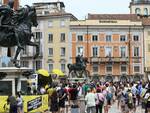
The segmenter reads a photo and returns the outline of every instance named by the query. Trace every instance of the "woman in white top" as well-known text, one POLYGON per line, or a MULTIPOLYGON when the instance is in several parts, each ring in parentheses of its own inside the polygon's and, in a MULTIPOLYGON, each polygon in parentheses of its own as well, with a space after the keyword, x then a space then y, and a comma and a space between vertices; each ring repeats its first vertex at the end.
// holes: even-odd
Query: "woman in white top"
POLYGON ((20 92, 17 92, 16 96, 17 104, 17 113, 23 113, 23 98, 21 96, 20 92))

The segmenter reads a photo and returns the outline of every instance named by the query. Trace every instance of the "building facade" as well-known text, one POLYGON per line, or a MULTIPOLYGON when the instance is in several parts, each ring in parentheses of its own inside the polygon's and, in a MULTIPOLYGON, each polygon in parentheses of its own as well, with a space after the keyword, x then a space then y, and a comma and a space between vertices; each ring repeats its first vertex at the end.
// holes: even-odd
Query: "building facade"
MULTIPOLYGON (((87 68, 90 72, 90 76, 93 78, 99 78, 102 80, 122 80, 129 79, 127 80, 139 79, 144 76, 143 47, 143 31, 142 22, 138 20, 136 15, 124 14, 115 15, 111 14, 112 15, 94 14, 89 14, 87 19, 83 21, 77 21, 71 22, 71 29, 70 27, 71 32, 72 54, 72 58, 75 58, 76 55, 81 54, 85 57, 87 57, 90 63, 88 64, 87 68)), ((73 62, 75 62, 75 59, 73 59, 73 62)))
POLYGON ((22 54, 21 59, 23 62, 27 62, 23 64, 28 64, 25 66, 30 66, 34 69, 36 70, 42 68, 47 70, 50 72, 54 69, 59 69, 63 71, 66 75, 68 73, 67 64, 69 62, 70 58, 68 55, 70 54, 69 48, 70 48, 68 44, 69 42, 69 35, 70 29, 69 31, 70 21, 74 20, 78 20, 72 14, 68 13, 65 12, 65 7, 63 2, 45 2, 47 3, 41 2, 43 3, 35 3, 33 4, 35 7, 37 11, 38 19, 39 24, 37 28, 33 28, 33 31, 35 35, 36 39, 40 41, 40 57, 34 60, 33 59, 33 53, 36 51, 33 49, 26 49, 25 55, 22 54), (27 55, 27 54, 31 54, 32 55, 27 55))
POLYGON ((141 20, 142 21, 144 36, 144 46, 143 50, 144 52, 144 69, 146 77, 150 76, 150 58, 149 60, 150 54, 150 0, 132 0, 129 7, 130 7, 130 13, 135 14, 137 14, 141 20))

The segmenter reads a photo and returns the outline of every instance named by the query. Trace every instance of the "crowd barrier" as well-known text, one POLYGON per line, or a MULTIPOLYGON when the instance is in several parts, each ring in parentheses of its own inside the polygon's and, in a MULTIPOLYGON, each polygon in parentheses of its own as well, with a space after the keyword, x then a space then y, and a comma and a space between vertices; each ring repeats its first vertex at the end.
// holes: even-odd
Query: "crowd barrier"
MULTIPOLYGON (((23 102, 24 106, 24 113, 31 113, 40 112, 47 111, 48 109, 48 95, 24 95, 23 98, 24 104, 23 102)), ((8 113, 9 109, 9 105, 7 105, 7 100, 8 96, 0 96, 0 113, 8 113)))

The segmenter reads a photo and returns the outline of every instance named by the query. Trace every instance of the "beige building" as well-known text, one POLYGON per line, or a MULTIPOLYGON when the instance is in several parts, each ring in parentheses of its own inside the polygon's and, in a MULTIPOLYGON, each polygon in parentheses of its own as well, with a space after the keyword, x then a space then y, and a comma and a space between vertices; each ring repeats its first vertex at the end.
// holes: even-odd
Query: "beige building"
POLYGON ((143 33, 144 39, 144 49, 143 47, 144 55, 144 69, 146 77, 148 77, 148 74, 150 77, 150 16, 149 18, 150 14, 150 0, 132 0, 129 7, 130 7, 130 13, 135 14, 137 14, 141 19, 143 27, 143 29, 144 35, 143 33))
POLYGON ((70 54, 69 48, 70 48, 68 44, 69 42, 69 35, 70 29, 69 31, 70 21, 74 20, 78 20, 72 14, 65 12, 65 7, 63 2, 43 2, 41 3, 34 3, 33 6, 35 6, 37 11, 38 19, 39 24, 37 28, 33 28, 33 31, 37 40, 41 39, 40 40, 40 57, 35 60, 33 60, 33 53, 36 51, 33 49, 26 49, 26 51, 21 57, 22 62, 23 60, 23 65, 26 66, 32 67, 33 65, 33 69, 38 70, 36 69, 42 68, 48 70, 50 73, 52 69, 58 69, 62 70, 66 75, 68 70, 67 67, 67 63, 69 62, 70 58, 69 54, 70 54))

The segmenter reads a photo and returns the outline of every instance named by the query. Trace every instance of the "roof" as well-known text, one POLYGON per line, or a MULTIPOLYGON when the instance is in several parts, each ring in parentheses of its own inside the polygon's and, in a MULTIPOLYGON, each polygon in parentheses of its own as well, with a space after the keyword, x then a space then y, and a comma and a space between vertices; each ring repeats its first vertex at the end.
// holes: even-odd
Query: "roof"
POLYGON ((97 19, 101 20, 99 19, 106 20, 104 19, 115 20, 128 20, 135 21, 139 21, 139 19, 137 15, 135 14, 88 14, 88 19, 91 20, 97 19))
POLYGON ((43 2, 33 3, 34 6, 39 6, 48 5, 60 3, 60 7, 65 7, 64 3, 62 2, 58 2, 60 1, 56 2, 43 2))
POLYGON ((50 17, 48 16, 53 17, 66 16, 70 16, 73 20, 78 20, 73 14, 69 13, 48 13, 50 14, 42 15, 38 15, 38 17, 50 17))

